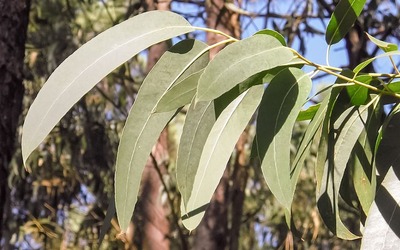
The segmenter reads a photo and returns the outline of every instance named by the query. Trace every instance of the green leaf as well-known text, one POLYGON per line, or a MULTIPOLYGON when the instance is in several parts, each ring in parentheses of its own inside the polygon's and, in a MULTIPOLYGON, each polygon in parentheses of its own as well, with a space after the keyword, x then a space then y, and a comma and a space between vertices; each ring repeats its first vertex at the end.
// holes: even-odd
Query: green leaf
POLYGON ((287 46, 285 39, 280 33, 274 30, 267 29, 263 29, 263 30, 258 31, 254 34, 268 35, 273 37, 277 39, 283 46, 287 46))
POLYGON ((294 194, 296 184, 303 165, 304 161, 311 146, 313 140, 318 130, 326 119, 330 120, 328 115, 331 111, 335 100, 339 92, 339 88, 333 88, 329 93, 319 105, 320 105, 314 116, 312 120, 309 124, 306 130, 298 149, 294 160, 292 165, 291 174, 293 192, 294 194))
POLYGON ((317 194, 317 204, 322 218, 329 229, 337 236, 343 239, 351 240, 359 238, 359 236, 355 235, 348 230, 341 220, 339 214, 339 195, 340 185, 349 159, 352 151, 363 129, 367 114, 364 107, 360 110, 354 107, 351 107, 344 111, 334 123, 333 128, 329 132, 328 161, 326 163, 323 175, 321 189, 317 194), (334 146, 331 142, 335 142, 334 146), (339 134, 335 136, 336 133, 340 133, 339 134))
POLYGON ((319 102, 318 104, 312 105, 305 110, 301 110, 296 120, 297 121, 304 121, 313 119, 313 118, 319 109, 321 105, 319 102))
POLYGON ((188 75, 199 70, 204 67, 208 60, 207 58, 201 57, 192 65, 193 60, 197 58, 207 46, 202 42, 191 40, 184 40, 173 47, 163 55, 147 76, 142 85, 139 91, 136 99, 132 107, 123 130, 117 154, 115 180, 115 188, 116 210, 121 229, 124 231, 128 228, 136 202, 143 170, 150 152, 160 133, 168 122, 174 115, 176 111, 157 113, 152 112, 158 101, 165 93, 168 89, 179 77, 184 78, 188 75))
POLYGON ((356 75, 363 69, 375 60, 381 58, 385 57, 389 57, 397 55, 400 55, 400 51, 390 51, 379 55, 369 59, 361 63, 355 67, 353 71, 356 75))
POLYGON ((203 69, 190 75, 186 78, 179 82, 178 82, 167 91, 165 95, 164 94, 156 106, 155 112, 165 112, 177 109, 190 103, 194 96, 195 96, 198 83, 200 77, 204 70, 203 69))
POLYGON ((24 164, 31 153, 43 140, 66 113, 76 102, 96 84, 109 73, 121 64, 151 45, 194 30, 186 20, 180 16, 171 12, 151 11, 134 17, 111 28, 95 37, 77 50, 62 63, 52 74, 38 94, 30 108, 24 122, 22 138, 22 152, 24 164))
POLYGON ((327 27, 325 39, 328 45, 334 44, 338 42, 345 36, 352 26, 363 9, 366 0, 341 0, 337 5, 332 15, 327 27))
POLYGON ((385 52, 396 51, 398 50, 398 46, 396 44, 390 43, 385 42, 378 39, 374 37, 367 33, 366 34, 371 41, 373 43, 383 50, 385 52))
POLYGON ((289 62, 293 59, 293 54, 289 48, 282 46, 278 40, 273 37, 264 35, 256 35, 229 45, 216 55, 206 68, 203 74, 200 78, 197 93, 197 100, 204 101, 215 99, 250 77, 258 73, 281 65, 289 62))
POLYGON ((253 115, 258 106, 262 96, 264 88, 264 85, 257 85, 244 92, 224 109, 218 118, 210 132, 204 146, 195 178, 193 184, 193 189, 187 204, 186 216, 183 216, 183 224, 187 229, 192 230, 199 224, 204 214, 204 208, 209 202, 221 178, 231 154, 238 139, 253 115))
POLYGON ((361 244, 361 249, 366 250, 397 249, 400 244, 400 227, 398 222, 400 215, 399 211, 400 197, 400 191, 399 187, 400 185, 399 174, 395 167, 391 167, 387 173, 381 185, 377 191, 375 201, 372 205, 367 218, 363 238, 361 244))
POLYGON ((311 90, 311 80, 302 70, 295 68, 290 68, 282 71, 277 75, 273 79, 264 93, 258 114, 256 133, 256 139, 257 151, 262 162, 261 166, 264 177, 271 191, 280 203, 285 207, 287 211, 290 211, 292 198, 292 193, 290 175, 290 144, 293 126, 300 111, 311 90))
POLYGON ((180 191, 182 198, 183 207, 186 212, 186 206, 192 191, 193 185, 203 149, 203 147, 212 128, 216 120, 216 117, 214 109, 214 101, 201 102, 195 103, 194 99, 188 110, 179 146, 177 157, 177 185, 180 191))
POLYGON ((366 121, 365 128, 362 132, 354 148, 354 159, 350 169, 354 187, 359 201, 364 212, 367 215, 375 196, 376 184, 376 171, 374 161, 374 148, 379 128, 382 111, 381 106, 377 104, 369 109, 368 117, 366 121))
MULTIPOLYGON (((355 84, 357 85, 347 86, 346 89, 348 94, 350 98, 350 102, 354 105, 358 106, 360 105, 364 105, 367 100, 368 96, 368 89, 362 86, 355 84)), ((361 75, 356 77, 355 76, 355 80, 368 84, 372 81, 372 77, 367 75, 361 75)))
POLYGON ((397 82, 392 82, 386 85, 388 89, 395 93, 400 93, 400 83, 399 81, 397 82))

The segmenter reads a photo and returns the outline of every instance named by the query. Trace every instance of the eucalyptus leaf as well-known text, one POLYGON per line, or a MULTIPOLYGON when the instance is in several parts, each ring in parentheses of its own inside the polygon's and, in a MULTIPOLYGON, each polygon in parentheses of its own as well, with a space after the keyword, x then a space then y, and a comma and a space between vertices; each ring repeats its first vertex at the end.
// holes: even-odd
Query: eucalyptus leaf
POLYGON ((366 0, 340 0, 335 9, 331 17, 327 27, 325 39, 328 45, 334 44, 338 42, 345 36, 352 26, 363 9, 366 2, 366 0))
POLYGON ((216 120, 216 117, 214 109, 214 101, 198 102, 196 104, 193 98, 193 101, 188 109, 179 146, 177 157, 177 185, 181 194, 183 207, 186 214, 186 207, 192 191, 193 185, 196 175, 204 145, 211 130, 216 120))
POLYGON ((382 112, 382 108, 378 103, 370 108, 368 112, 368 117, 365 124, 365 128, 360 135, 358 141, 355 145, 353 155, 354 153, 354 159, 350 169, 354 188, 361 206, 361 207, 367 216, 370 207, 375 197, 376 184, 376 170, 374 162, 374 148, 379 128, 382 112))
POLYGON ((385 42, 378 39, 374 37, 367 33, 366 34, 371 41, 373 43, 380 48, 385 52, 396 51, 398 50, 398 46, 396 44, 390 43, 385 42))
POLYGON ((250 77, 261 72, 281 65, 290 62, 293 58, 293 54, 289 48, 282 46, 280 42, 275 38, 271 36, 261 35, 255 35, 245 39, 234 43, 227 46, 217 54, 213 60, 209 64, 200 78, 197 93, 197 101, 206 101, 215 99, 250 77))
POLYGON ((255 34, 268 35, 273 37, 277 39, 283 46, 287 46, 285 39, 280 33, 274 30, 268 29, 264 29, 256 32, 255 34))
POLYGON ((397 55, 397 56, 400 55, 400 51, 391 51, 379 55, 369 59, 359 64, 355 67, 353 71, 356 75, 363 69, 375 60, 380 58, 389 57, 397 55))
POLYGON ((118 220, 123 232, 128 228, 136 202, 143 170, 152 148, 164 127, 174 115, 176 111, 160 113, 152 113, 158 102, 171 85, 178 81, 180 76, 183 79, 189 75, 201 69, 208 62, 208 58, 204 57, 199 57, 207 46, 207 45, 201 42, 193 40, 183 40, 164 54, 150 72, 142 84, 135 101, 132 107, 123 130, 117 154, 115 178, 115 202, 118 220))
POLYGON ((178 82, 167 91, 162 97, 158 103, 155 112, 165 112, 177 109, 190 103, 194 96, 195 96, 198 83, 200 77, 204 70, 203 69, 190 75, 186 78, 178 82))
POLYGON ((257 85, 244 92, 226 107, 221 113, 211 130, 205 143, 195 178, 193 184, 191 195, 187 203, 185 216, 183 218, 183 224, 187 229, 192 230, 199 224, 204 214, 204 208, 209 202, 221 178, 234 147, 241 134, 252 117, 260 102, 264 89, 264 85, 257 85))
POLYGON ((287 211, 290 211, 293 192, 290 177, 290 143, 293 127, 301 108, 308 96, 311 90, 311 80, 302 70, 295 68, 289 68, 282 71, 274 77, 264 93, 258 114, 256 132, 256 145, 260 160, 262 161, 261 166, 264 177, 271 191, 280 203, 285 207, 287 211))
POLYGON ((320 103, 317 104, 309 106, 306 110, 301 110, 296 120, 297 121, 304 121, 313 119, 313 118, 319 109, 321 105, 320 103))
POLYGON ((371 207, 370 211, 367 218, 362 240, 361 245, 361 250, 368 250, 397 249, 400 244, 400 224, 398 223, 400 207, 399 208, 400 200, 400 182, 399 178, 400 174, 396 168, 391 167, 387 173, 380 187, 378 188, 375 200, 371 207))
MULTIPOLYGON (((360 105, 364 105, 367 100, 368 96, 368 89, 365 87, 356 84, 354 85, 345 87, 350 98, 350 102, 354 105, 358 106, 360 105)), ((372 77, 367 75, 360 75, 356 77, 355 76, 355 80, 362 82, 369 85, 372 81, 372 77)))
POLYGON ((54 71, 38 94, 35 100, 28 111, 23 127, 22 140, 22 152, 24 164, 31 153, 43 140, 60 120, 74 104, 96 84, 110 72, 133 56, 148 47, 159 42, 193 31, 194 29, 184 18, 171 12, 154 11, 150 11, 127 20, 105 31, 94 38, 78 49, 70 56, 54 71))
POLYGON ((349 159, 352 151, 363 129, 367 114, 365 111, 365 106, 359 109, 352 107, 345 110, 334 123, 333 127, 329 132, 330 136, 328 150, 329 157, 324 169, 322 186, 317 198, 317 204, 322 218, 329 229, 340 238, 350 240, 360 238, 348 230, 341 220, 339 214, 339 191, 341 182, 349 159), (333 141, 336 144, 332 145, 333 141), (339 135, 333 135, 337 133, 339 135))

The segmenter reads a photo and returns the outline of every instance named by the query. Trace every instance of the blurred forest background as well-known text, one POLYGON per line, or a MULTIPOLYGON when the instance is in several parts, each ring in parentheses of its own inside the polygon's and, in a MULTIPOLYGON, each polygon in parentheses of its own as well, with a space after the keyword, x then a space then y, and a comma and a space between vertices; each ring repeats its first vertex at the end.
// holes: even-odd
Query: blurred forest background
MULTIPOLYGON (((308 157, 298 185, 293 208, 294 222, 297 232, 289 232, 285 222, 283 210, 271 194, 262 177, 258 163, 249 156, 255 127, 250 124, 239 140, 224 175, 202 222, 195 231, 189 232, 181 225, 179 207, 180 199, 175 180, 176 139, 180 133, 185 112, 176 117, 162 133, 150 156, 143 175, 141 193, 127 237, 118 237, 120 230, 113 212, 113 186, 114 164, 120 134, 129 110, 143 79, 160 56, 174 41, 161 43, 150 48, 122 65, 100 83, 73 107, 31 157, 25 171, 22 163, 20 145, 20 132, 24 116, 39 90, 51 73, 64 59, 87 41, 106 29, 140 13, 152 10, 172 10, 182 15, 195 25, 219 29, 237 38, 251 35, 253 31, 268 27, 277 30, 286 37, 288 44, 304 54, 322 57, 324 50, 308 46, 315 37, 323 37, 324 29, 337 1, 323 0, 146 0, 0 0, 0 249, 7 249, 258 249, 294 248, 299 249, 358 249, 360 241, 343 241, 331 234, 324 225, 315 206, 315 186, 313 168, 316 154, 308 157)), ((345 52, 341 67, 353 67, 360 62, 377 54, 379 49, 368 43, 364 31, 380 39, 398 43, 400 37, 399 20, 399 1, 371 0, 345 39, 336 49, 345 52)), ((359 212, 343 204, 341 216, 349 228, 359 228, 359 212)), ((213 44, 221 38, 217 34, 195 32, 189 35, 213 44)), ((305 126, 300 123, 296 125, 291 149, 294 154, 305 126)), ((311 101, 319 102, 318 98, 311 101)))

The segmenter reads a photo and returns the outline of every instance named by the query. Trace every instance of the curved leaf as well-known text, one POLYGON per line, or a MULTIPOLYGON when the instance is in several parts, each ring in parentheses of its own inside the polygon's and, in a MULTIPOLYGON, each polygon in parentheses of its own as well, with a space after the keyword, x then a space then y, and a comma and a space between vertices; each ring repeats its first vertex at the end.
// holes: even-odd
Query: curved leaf
POLYGON ((209 202, 221 178, 231 154, 237 141, 257 108, 261 99, 264 88, 263 84, 251 87, 248 91, 243 93, 227 106, 222 112, 215 123, 209 134, 204 146, 201 156, 198 169, 194 180, 192 193, 187 203, 186 216, 183 217, 183 223, 186 228, 193 230, 200 222, 204 214, 204 208, 209 202))
POLYGON ((340 0, 335 9, 328 24, 325 39, 328 45, 334 44, 340 41, 346 34, 350 29, 363 9, 366 0, 340 0))
POLYGON ((179 77, 184 78, 188 75, 201 69, 208 62, 208 58, 204 56, 199 58, 196 62, 192 64, 193 60, 199 56, 207 45, 201 42, 192 40, 184 40, 173 47, 163 55, 147 76, 142 85, 139 91, 136 99, 132 107, 123 130, 117 154, 115 180, 115 188, 116 210, 121 229, 124 231, 128 228, 137 198, 142 172, 150 152, 160 133, 168 122, 174 115, 176 111, 157 113, 152 112, 158 101, 167 90, 179 77))
POLYGON ((216 120, 213 101, 195 103, 194 99, 188 110, 179 146, 177 157, 177 185, 182 197, 182 203, 186 212, 186 206, 192 191, 194 181, 199 164, 204 145, 211 130, 216 120))
POLYGON ((280 42, 272 36, 260 35, 256 35, 229 45, 216 55, 206 68, 203 74, 200 78, 197 93, 197 100, 202 101, 212 100, 220 96, 248 78, 258 73, 281 65, 289 62, 293 59, 293 54, 289 48, 282 46, 280 42))
POLYGON ((107 30, 94 38, 81 47, 70 56, 54 71, 38 94, 30 108, 24 122, 22 138, 22 148, 23 162, 25 163, 30 154, 43 140, 59 121, 74 104, 97 83, 110 72, 133 56, 151 45, 194 30, 186 20, 180 16, 171 12, 152 11, 134 17, 107 30))
MULTIPOLYGON (((358 85, 354 85, 350 86, 347 86, 346 89, 348 94, 350 98, 350 102, 355 106, 364 105, 368 97, 368 89, 362 86, 358 85)), ((372 77, 367 75, 360 75, 354 78, 357 80, 366 84, 370 84, 372 80, 372 77)))
POLYGON ((400 51, 390 51, 379 55, 369 59, 361 63, 355 67, 353 71, 356 75, 363 69, 375 60, 380 58, 393 56, 396 55, 400 55, 400 51))
POLYGON ((273 37, 277 39, 283 46, 287 46, 285 39, 280 33, 274 30, 267 29, 263 29, 263 30, 258 31, 254 34, 259 34, 272 36, 273 37))
POLYGON ((321 186, 321 190, 317 195, 318 202, 317 204, 322 218, 329 229, 338 237, 349 240, 359 238, 348 230, 341 220, 339 214, 339 191, 342 178, 352 151, 364 127, 367 113, 364 107, 361 111, 353 107, 342 112, 339 118, 334 123, 333 129, 329 130, 329 143, 335 141, 335 145, 330 144, 328 147, 328 154, 329 156, 325 166, 321 186), (339 133, 335 138, 333 133, 339 133))
POLYGON ((190 75, 186 78, 172 86, 160 100, 157 105, 155 112, 165 112, 177 109, 187 104, 189 104, 195 95, 199 79, 204 70, 203 69, 190 75))
POLYGON ((396 44, 390 43, 385 42, 378 39, 374 37, 367 33, 366 34, 371 41, 373 43, 380 48, 385 52, 396 51, 398 50, 398 46, 396 44))
POLYGON ((354 148, 354 161, 351 166, 351 170, 354 188, 361 206, 365 214, 367 215, 375 196, 376 186, 376 170, 374 162, 374 148, 379 128, 382 112, 382 107, 378 104, 368 110, 368 117, 366 121, 365 128, 362 132, 354 148))
POLYGON ((258 114, 256 131, 257 135, 256 139, 257 151, 262 162, 261 166, 264 177, 271 191, 280 203, 289 211, 291 207, 292 193, 292 188, 290 177, 290 144, 293 126, 300 111, 311 90, 311 80, 302 70, 295 68, 290 68, 282 71, 274 77, 264 93, 258 114))

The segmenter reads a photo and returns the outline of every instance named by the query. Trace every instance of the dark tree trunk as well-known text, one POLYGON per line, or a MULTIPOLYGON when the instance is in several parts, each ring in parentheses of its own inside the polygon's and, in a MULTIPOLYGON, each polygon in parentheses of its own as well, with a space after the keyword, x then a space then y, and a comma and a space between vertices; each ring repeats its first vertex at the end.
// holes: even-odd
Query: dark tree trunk
POLYGON ((9 165, 15 150, 16 134, 19 118, 22 108, 22 102, 24 90, 23 83, 23 63, 25 48, 26 33, 29 20, 28 16, 29 12, 30 0, 0 0, 0 228, 0 240, 3 239, 6 247, 12 234, 8 230, 7 222, 10 210, 10 190, 7 184, 7 180, 9 173, 9 165))

